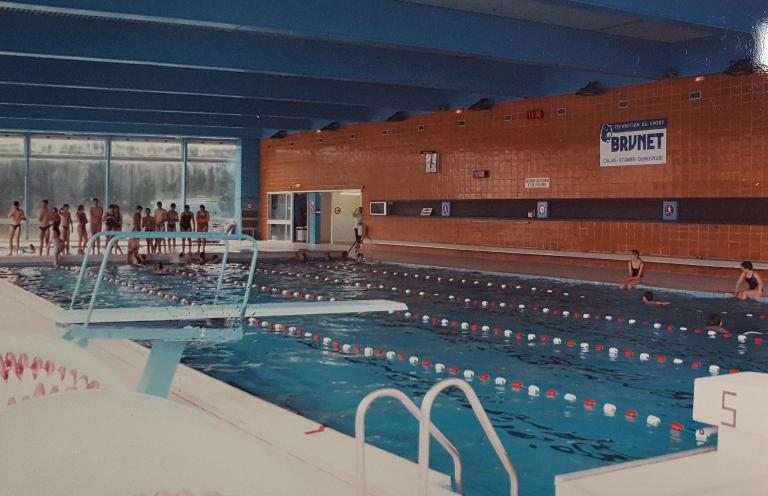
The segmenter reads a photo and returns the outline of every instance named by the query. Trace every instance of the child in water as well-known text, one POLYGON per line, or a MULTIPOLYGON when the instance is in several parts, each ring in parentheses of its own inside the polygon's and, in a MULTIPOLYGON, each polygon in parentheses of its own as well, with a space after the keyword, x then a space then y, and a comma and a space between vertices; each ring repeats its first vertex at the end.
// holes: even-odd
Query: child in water
POLYGON ((647 306, 660 307, 668 306, 670 303, 669 301, 659 300, 655 300, 652 291, 645 291, 643 295, 643 301, 647 306))

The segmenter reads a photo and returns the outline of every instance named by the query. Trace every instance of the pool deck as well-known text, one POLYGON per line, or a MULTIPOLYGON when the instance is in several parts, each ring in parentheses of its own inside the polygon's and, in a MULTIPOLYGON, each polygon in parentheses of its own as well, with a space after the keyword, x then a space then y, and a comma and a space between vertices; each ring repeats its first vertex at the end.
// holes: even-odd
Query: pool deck
MULTIPOLYGON (((256 450, 277 467, 290 464, 296 476, 294 483, 312 487, 312 495, 357 495, 355 468, 355 446, 353 438, 329 428, 315 434, 305 434, 319 428, 317 423, 224 383, 181 364, 175 376, 170 397, 174 401, 185 404, 251 437, 256 450)), ((11 330, 61 337, 65 329, 54 324, 54 316, 60 308, 0 278, 0 314, 4 316, 0 331, 11 330)), ((407 495, 416 494, 418 466, 414 463, 369 445, 366 450, 368 482, 368 493, 372 495, 407 495)), ((128 387, 133 388, 137 385, 148 355, 148 349, 130 341, 118 340, 98 340, 91 343, 87 349, 113 369, 128 387)), ((456 494, 449 490, 450 478, 432 470, 430 494, 437 495, 456 494)), ((259 480, 264 491, 264 485, 274 484, 274 491, 259 494, 283 494, 289 481, 271 480, 262 476, 259 480)), ((258 467, 261 474, 270 474, 269 467, 262 464, 258 467)))

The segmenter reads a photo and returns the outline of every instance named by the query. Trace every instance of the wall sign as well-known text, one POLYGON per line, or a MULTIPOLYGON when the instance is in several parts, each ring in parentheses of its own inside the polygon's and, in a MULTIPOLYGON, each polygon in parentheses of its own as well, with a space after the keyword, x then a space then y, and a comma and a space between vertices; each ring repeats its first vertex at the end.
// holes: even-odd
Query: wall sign
POLYGON ((450 216, 451 214, 451 202, 447 201, 443 201, 441 204, 441 216, 446 217, 450 216))
POLYGON ((309 213, 311 214, 315 214, 316 212, 316 203, 314 199, 311 199, 310 202, 310 206, 309 213))
POLYGON ((534 109, 536 110, 531 110, 527 111, 527 119, 543 119, 544 115, 544 110, 540 109, 534 109))
POLYGON ((338 215, 339 213, 340 215, 342 211, 341 207, 338 206, 334 208, 334 213, 338 215))
POLYGON ((525 178, 525 189, 547 188, 551 187, 550 186, 550 178, 546 177, 540 178, 525 178))
POLYGON ((425 160, 425 172, 430 173, 437 173, 439 169, 438 160, 438 152, 424 152, 425 160))
POLYGON ((420 214, 422 216, 431 216, 432 212, 433 212, 433 208, 427 207, 423 207, 420 214))
POLYGON ((541 219, 547 219, 548 217, 548 202, 546 201, 538 201, 537 204, 536 214, 536 218, 541 219))
POLYGON ((665 221, 674 221, 678 220, 679 211, 678 210, 678 201, 672 201, 664 200, 662 207, 662 219, 665 221))
POLYGON ((649 165, 666 164, 667 136, 667 119, 662 119, 646 120, 603 124, 600 133, 600 166, 649 165))

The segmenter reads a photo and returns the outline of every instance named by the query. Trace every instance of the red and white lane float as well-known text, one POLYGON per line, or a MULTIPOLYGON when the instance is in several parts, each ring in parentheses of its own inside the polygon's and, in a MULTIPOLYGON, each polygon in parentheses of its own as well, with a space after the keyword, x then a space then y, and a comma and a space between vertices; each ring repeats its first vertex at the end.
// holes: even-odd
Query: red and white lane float
MULTIPOLYGON (((536 304, 528 305, 521 303, 516 305, 508 302, 463 298, 450 294, 429 292, 423 289, 404 288, 395 286, 386 286, 381 284, 354 282, 347 280, 324 278, 331 282, 353 285, 358 288, 375 289, 389 289, 404 296, 444 300, 465 306, 474 307, 481 309, 507 309, 530 310, 554 317, 580 319, 584 321, 595 320, 595 321, 604 320, 620 326, 626 324, 634 326, 650 328, 657 332, 662 330, 686 332, 690 330, 695 334, 699 334, 712 339, 720 337, 728 339, 734 336, 729 332, 721 334, 711 331, 704 333, 700 327, 693 326, 666 324, 635 318, 629 318, 622 316, 615 317, 611 315, 592 314, 576 311, 562 310, 536 304)), ((287 271, 282 272, 262 270, 267 274, 293 275, 300 276, 300 274, 287 271)), ((764 339, 759 336, 752 339, 753 344, 762 344, 764 339)), ((395 275, 408 273, 380 271, 382 275, 390 274, 395 275)), ((472 281, 472 286, 483 286, 479 281, 472 281)), ((766 314, 760 314, 759 319, 766 320, 766 314)), ((510 285, 502 284, 498 287, 513 287, 510 285)), ((741 336, 745 336, 741 342, 748 342, 746 335, 741 336)), ((754 314, 747 314, 749 318, 754 314)), ((522 287, 516 284, 515 288, 522 287)), ((533 286, 534 290, 540 289, 533 286)), ((467 279, 461 279, 466 283, 467 279)), ((569 295, 565 291, 563 295, 569 295)), ((314 277, 319 280, 319 276, 314 277)))
MULTIPOLYGON (((421 356, 359 344, 343 343, 330 337, 324 337, 317 333, 308 332, 301 328, 257 319, 248 318, 248 325, 303 340, 313 348, 332 353, 372 360, 406 361, 417 370, 427 371, 439 376, 445 374, 462 377, 469 382, 477 380, 483 385, 493 385, 500 390, 506 390, 506 385, 511 384, 510 390, 514 392, 525 391, 529 398, 545 398, 549 400, 555 400, 559 398, 568 403, 577 403, 577 398, 575 394, 568 392, 561 394, 555 388, 546 388, 533 384, 526 385, 520 380, 508 381, 505 377, 484 372, 479 374, 474 370, 452 366, 448 367, 442 362, 426 359, 421 356)), ((588 398, 582 401, 583 409, 588 410, 600 409, 605 417, 618 417, 619 410, 616 403, 609 402, 599 403, 596 399, 588 398)), ((628 408, 623 411, 623 418, 629 422, 635 422, 639 416, 638 409, 628 408)), ((664 424, 660 416, 650 414, 645 417, 647 426, 658 427, 664 424)), ((669 423, 670 432, 677 433, 686 431, 685 426, 679 422, 673 421, 669 423)))
MULTIPOLYGON (((407 312, 393 312, 408 320, 426 325, 448 327, 454 329, 458 328, 463 331, 471 330, 472 332, 484 337, 503 335, 506 338, 516 337, 520 341, 524 337, 530 342, 537 341, 541 346, 550 343, 555 347, 565 343, 567 349, 576 349, 576 343, 573 339, 564 340, 559 337, 550 338, 546 335, 537 336, 532 333, 515 332, 510 329, 503 330, 499 327, 486 324, 459 322, 455 319, 420 314, 419 312, 407 312)), ((629 349, 621 350, 601 344, 594 344, 582 342, 577 349, 582 353, 607 351, 609 358, 615 359, 621 356, 627 359, 633 359, 636 355, 635 351, 629 349)), ((260 286, 260 291, 276 295, 281 294, 287 297, 301 298, 320 301, 322 295, 302 293, 269 286, 260 286)), ((650 353, 641 353, 637 356, 641 362, 663 364, 667 362, 667 356, 660 354, 655 355, 652 362, 650 353)), ((694 359, 687 362, 691 369, 700 369, 704 366, 702 360, 694 359)), ((712 376, 720 373, 721 367, 715 364, 711 364, 706 369, 712 376)), ((672 358, 671 363, 679 367, 687 363, 680 358, 672 358)), ((735 368, 727 368, 729 373, 740 372, 735 368)), ((334 301, 333 296, 328 299, 334 301)))
MULTIPOLYGON (((507 329, 503 330, 499 327, 476 323, 462 322, 445 318, 425 316, 419 317, 419 313, 403 312, 395 312, 399 317, 415 322, 435 326, 448 327, 464 331, 471 330, 472 334, 485 338, 502 335, 506 338, 514 338, 529 345, 557 347, 566 344, 563 349, 577 351, 583 355, 590 354, 595 355, 606 351, 610 359, 614 360, 622 357, 632 361, 636 355, 640 362, 662 364, 669 362, 678 367, 686 365, 693 369, 707 369, 711 375, 716 375, 721 371, 721 366, 713 364, 706 367, 701 359, 688 359, 687 363, 683 358, 669 358, 662 354, 651 355, 650 353, 642 352, 638 354, 633 350, 629 349, 620 350, 619 348, 598 343, 580 342, 577 348, 575 340, 556 337, 551 338, 547 335, 540 335, 507 329)), ((735 368, 727 368, 729 373, 740 372, 735 368)))
POLYGON ((62 339, 43 336, 30 336, 27 332, 3 331, 0 336, 0 411, 29 400, 57 394, 107 389, 124 390, 124 386, 107 367, 85 350, 62 339))
MULTIPOLYGON (((109 283, 155 297, 159 299, 173 301, 177 302, 183 305, 196 306, 202 303, 190 299, 166 292, 162 292, 159 288, 147 285, 134 283, 130 281, 118 278, 111 275, 107 275, 103 277, 103 281, 109 283)), ((97 275, 94 271, 88 270, 85 275, 90 279, 96 279, 97 275)), ((69 270, 75 273, 79 273, 79 267, 70 267, 69 270)))

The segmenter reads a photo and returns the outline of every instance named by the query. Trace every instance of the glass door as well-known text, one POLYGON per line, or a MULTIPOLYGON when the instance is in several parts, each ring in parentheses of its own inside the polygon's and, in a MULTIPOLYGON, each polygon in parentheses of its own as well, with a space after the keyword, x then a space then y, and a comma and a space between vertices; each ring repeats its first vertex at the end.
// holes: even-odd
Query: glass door
POLYGON ((292 241, 293 223, 293 194, 289 193, 270 193, 268 196, 268 209, 267 230, 268 240, 277 241, 292 241))

